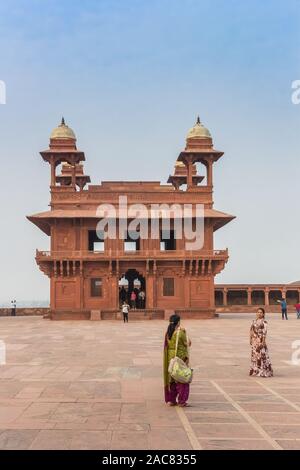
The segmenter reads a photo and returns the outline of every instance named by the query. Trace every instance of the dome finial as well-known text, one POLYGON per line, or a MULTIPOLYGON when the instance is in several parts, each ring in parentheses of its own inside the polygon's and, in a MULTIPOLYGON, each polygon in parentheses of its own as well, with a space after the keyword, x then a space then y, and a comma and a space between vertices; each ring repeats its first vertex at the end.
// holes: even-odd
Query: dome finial
POLYGON ((200 119, 199 114, 197 117, 196 124, 200 124, 200 119))
POLYGON ((61 126, 65 126, 65 121, 64 117, 62 117, 61 124, 61 126))

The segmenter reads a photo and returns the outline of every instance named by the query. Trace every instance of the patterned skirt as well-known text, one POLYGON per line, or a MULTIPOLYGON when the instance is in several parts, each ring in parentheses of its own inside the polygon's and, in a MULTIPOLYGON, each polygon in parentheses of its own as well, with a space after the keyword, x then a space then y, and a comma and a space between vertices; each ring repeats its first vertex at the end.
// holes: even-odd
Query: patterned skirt
POLYGON ((270 359, 267 346, 256 345, 254 344, 251 348, 251 365, 249 374, 250 376, 267 377, 273 377, 273 372, 272 365, 270 359))

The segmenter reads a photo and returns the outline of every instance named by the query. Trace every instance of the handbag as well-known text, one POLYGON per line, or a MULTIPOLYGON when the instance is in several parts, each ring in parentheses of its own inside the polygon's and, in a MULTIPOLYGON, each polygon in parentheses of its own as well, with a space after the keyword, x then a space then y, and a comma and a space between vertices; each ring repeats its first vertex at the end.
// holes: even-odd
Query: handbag
POLYGON ((177 353, 179 336, 179 332, 180 330, 178 328, 177 333, 175 351, 175 357, 171 359, 169 364, 168 371, 171 376, 176 382, 183 383, 190 383, 192 382, 193 374, 193 369, 190 368, 181 358, 177 357, 177 353))

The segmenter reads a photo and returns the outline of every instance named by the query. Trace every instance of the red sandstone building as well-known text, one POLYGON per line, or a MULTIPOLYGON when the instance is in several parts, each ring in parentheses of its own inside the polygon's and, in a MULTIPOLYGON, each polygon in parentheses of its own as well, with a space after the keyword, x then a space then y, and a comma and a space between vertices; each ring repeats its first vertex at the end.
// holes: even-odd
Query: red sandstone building
MULTIPOLYGON (((228 249, 214 251, 214 232, 235 218, 213 208, 213 166, 224 153, 214 149, 210 133, 202 124, 199 119, 187 135, 185 150, 181 151, 175 163, 173 174, 169 176, 168 185, 155 181, 103 182, 97 185, 88 185, 90 179, 84 172, 85 154, 76 147, 75 133, 63 121, 51 134, 49 149, 41 152, 42 159, 50 165, 51 175, 51 199, 49 211, 27 217, 51 238, 50 252, 37 251, 36 260, 39 267, 50 279, 50 297, 51 319, 62 319, 117 318, 124 290, 129 299, 132 290, 145 292, 145 304, 133 314, 149 318, 164 318, 170 310, 179 312, 183 317, 206 318, 215 316, 214 276, 222 271, 228 259, 228 249), (98 205, 109 204, 116 208, 117 228, 122 224, 122 215, 118 205, 120 196, 126 196, 129 205, 142 204, 148 208, 153 204, 204 205, 204 245, 196 250, 186 249, 186 238, 176 238, 175 215, 167 237, 163 228, 162 220, 158 217, 159 237, 154 239, 149 232, 148 237, 133 239, 130 232, 115 238, 100 237, 96 230, 99 220, 98 205), (198 166, 204 171, 198 174, 198 166), (56 171, 60 166, 61 172, 56 171)), ((191 215, 194 228, 196 215, 193 208, 191 215)))

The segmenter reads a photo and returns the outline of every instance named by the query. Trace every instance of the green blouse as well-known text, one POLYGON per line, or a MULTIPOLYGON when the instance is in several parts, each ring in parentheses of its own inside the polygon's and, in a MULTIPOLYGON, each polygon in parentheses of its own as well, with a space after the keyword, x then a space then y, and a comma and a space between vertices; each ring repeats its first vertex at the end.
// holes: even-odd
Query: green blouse
MULTIPOLYGON (((171 338, 172 339, 167 339, 167 346, 165 347, 164 362, 164 382, 165 386, 170 384, 174 380, 170 376, 168 372, 169 363, 171 359, 175 357, 175 353, 177 334, 177 330, 175 330, 171 338)), ((189 358, 186 330, 180 328, 179 333, 177 353, 177 357, 185 361, 189 358)))

